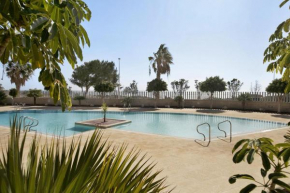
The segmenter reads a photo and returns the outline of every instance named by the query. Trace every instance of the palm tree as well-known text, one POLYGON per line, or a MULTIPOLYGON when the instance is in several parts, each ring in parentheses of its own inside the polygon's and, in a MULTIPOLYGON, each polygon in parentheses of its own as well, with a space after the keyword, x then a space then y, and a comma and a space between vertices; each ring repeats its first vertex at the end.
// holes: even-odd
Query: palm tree
POLYGON ((19 95, 20 91, 20 87, 25 85, 25 82, 30 79, 30 78, 33 74, 33 70, 30 64, 25 64, 21 65, 18 63, 9 62, 7 68, 6 66, 6 71, 7 75, 10 79, 11 83, 15 83, 18 95, 19 95))
MULTIPOLYGON (((165 44, 161 44, 157 52, 152 54, 155 56, 151 56, 148 58, 152 65, 152 67, 157 76, 157 80, 158 78, 160 81, 161 74, 165 74, 169 75, 170 73, 170 65, 173 64, 173 58, 167 47, 166 48, 165 44)), ((149 64, 149 74, 151 74, 151 67, 149 64)))

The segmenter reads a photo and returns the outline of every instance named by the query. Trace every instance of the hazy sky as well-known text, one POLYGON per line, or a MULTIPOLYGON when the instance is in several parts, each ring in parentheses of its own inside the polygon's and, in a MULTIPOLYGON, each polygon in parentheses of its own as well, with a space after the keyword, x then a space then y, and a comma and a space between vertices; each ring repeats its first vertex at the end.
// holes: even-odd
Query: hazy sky
MULTIPOLYGON (((86 61, 97 59, 113 61, 118 65, 118 58, 121 57, 121 85, 126 86, 135 79, 138 83, 139 90, 145 90, 148 82, 157 76, 153 73, 149 77, 148 68, 148 57, 157 51, 160 44, 165 43, 168 47, 174 58, 170 76, 163 75, 162 77, 169 85, 171 81, 183 78, 189 80, 191 90, 194 90, 194 80, 204 81, 206 77, 218 75, 227 81, 236 78, 244 82, 243 91, 248 91, 256 79, 261 83, 263 91, 273 78, 273 74, 266 72, 267 65, 263 63, 263 53, 268 44, 269 37, 280 23, 289 17, 288 6, 278 8, 281 1, 273 0, 167 0, 85 0, 92 12, 92 17, 90 22, 84 24, 91 41, 91 46, 83 49, 84 60, 79 62, 79 65, 86 61)), ((37 79, 39 71, 36 71, 32 79, 28 81, 23 89, 36 88, 43 88, 37 79)), ((62 69, 66 78, 70 79, 73 69, 66 62, 62 69)), ((5 76, 0 82, 7 89, 14 87, 5 76)), ((74 90, 80 89, 70 83, 74 90)))

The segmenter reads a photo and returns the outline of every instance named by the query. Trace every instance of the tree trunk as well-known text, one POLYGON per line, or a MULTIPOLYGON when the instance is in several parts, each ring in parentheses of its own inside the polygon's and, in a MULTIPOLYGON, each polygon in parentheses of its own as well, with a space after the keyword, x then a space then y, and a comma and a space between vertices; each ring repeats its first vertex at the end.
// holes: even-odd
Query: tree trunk
POLYGON ((214 108, 213 107, 213 94, 212 92, 210 98, 211 102, 210 105, 210 109, 214 108))
MULTIPOLYGON (((161 79, 161 75, 159 71, 157 69, 157 79, 160 80, 161 79)), ((156 98, 159 99, 160 98, 159 95, 159 90, 156 94, 156 98)))
POLYGON ((85 92, 85 97, 86 97, 89 90, 89 87, 86 87, 85 92))
POLYGON ((21 85, 16 83, 15 82, 17 93, 17 97, 20 96, 20 91, 21 85))
POLYGON ((102 103, 104 103, 105 102, 104 97, 104 93, 100 94, 102 95, 102 103))
POLYGON ((5 50, 11 39, 10 36, 6 36, 6 38, 3 38, 5 39, 1 42, 0 47, 0 57, 3 55, 5 50))
POLYGON ((81 87, 81 90, 83 96, 84 94, 83 87, 81 87))
POLYGON ((278 98, 278 106, 277 113, 281 113, 281 104, 283 97, 283 93, 281 96, 279 93, 278 98))

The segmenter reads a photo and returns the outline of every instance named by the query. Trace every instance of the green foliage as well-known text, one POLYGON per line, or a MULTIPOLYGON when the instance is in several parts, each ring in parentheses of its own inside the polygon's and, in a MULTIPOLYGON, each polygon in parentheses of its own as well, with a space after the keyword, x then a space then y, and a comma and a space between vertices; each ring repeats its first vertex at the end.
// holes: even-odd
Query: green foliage
POLYGON ((171 83, 172 88, 174 92, 177 96, 182 96, 184 92, 190 88, 190 86, 188 84, 188 80, 182 79, 178 80, 180 81, 176 81, 176 80, 172 82, 171 83))
POLYGON ((28 92, 27 96, 30 97, 39 98, 37 97, 42 97, 42 91, 38 89, 30 89, 28 92))
POLYGON ((42 97, 42 91, 37 89, 30 89, 28 92, 27 96, 29 97, 33 97, 34 99, 34 105, 36 105, 36 98, 41 97, 42 97))
POLYGON ((128 107, 132 102, 132 97, 125 97, 122 101, 123 105, 128 107))
POLYGON ((251 95, 248 93, 244 93, 240 95, 239 95, 237 99, 239 99, 237 100, 242 102, 242 106, 244 110, 245 108, 245 106, 247 101, 251 101, 252 99, 251 95))
POLYGON ((287 86, 287 82, 283 81, 281 80, 283 79, 276 79, 274 80, 270 83, 266 89, 267 92, 274 93, 284 93, 287 86))
POLYGON ((13 88, 9 90, 9 95, 14 98, 18 95, 18 93, 17 89, 13 88))
POLYGON ((238 101, 244 102, 253 100, 252 99, 252 98, 250 94, 248 93, 244 93, 240 95, 239 95, 238 99, 237 97, 238 101))
POLYGON ((0 85, 0 104, 3 104, 7 97, 1 84, 0 85))
MULTIPOLYGON (((286 142, 290 143, 290 131, 289 129, 285 135, 284 134, 285 142, 286 142)), ((287 125, 290 126, 290 122, 289 121, 287 125)))
POLYGON ((79 96, 75 96, 74 99, 74 100, 78 100, 79 101, 79 105, 81 105, 81 100, 85 100, 87 98, 85 96, 77 95, 79 96))
POLYGON ((211 98, 213 94, 216 91, 225 91, 226 89, 226 83, 223 79, 223 78, 218 77, 220 76, 214 76, 216 77, 212 77, 206 78, 206 80, 200 83, 199 88, 202 92, 210 92, 211 94, 211 98))
POLYGON ((239 91, 243 84, 244 83, 239 80, 235 78, 233 79, 232 80, 227 82, 227 83, 228 88, 226 88, 232 92, 237 92, 239 91))
POLYGON ((72 77, 70 80, 72 83, 78 86, 83 90, 85 87, 85 91, 84 93, 86 97, 86 95, 90 87, 97 84, 97 83, 101 83, 103 81, 108 81, 114 83, 112 84, 116 84, 118 79, 117 72, 114 62, 95 60, 89 62, 85 62, 84 65, 82 65, 76 68, 73 72, 72 77))
POLYGON ((96 92, 102 92, 100 93, 110 92, 114 91, 115 87, 113 83, 111 82, 106 81, 102 81, 102 82, 96 84, 94 88, 96 92))
POLYGON ((178 107, 181 108, 182 107, 182 103, 184 100, 185 99, 181 96, 176 96, 174 99, 174 101, 178 103, 178 107))
POLYGON ((148 82, 147 86, 147 90, 148 92, 152 92, 153 90, 153 92, 166 91, 167 89, 167 83, 161 79, 157 79, 157 78, 155 79, 150 82, 148 82))
POLYGON ((103 119, 105 123, 106 121, 106 116, 107 110, 108 108, 106 103, 103 103, 101 109, 102 107, 103 115, 103 119))
POLYGON ((82 65, 75 68, 72 74, 72 78, 70 80, 71 83, 81 88, 82 91, 85 95, 86 95, 90 87, 92 86, 90 80, 90 75, 89 77, 90 71, 87 66, 83 65, 82 65), (85 93, 84 93, 83 88, 85 88, 85 93))
MULTIPOLYGON (((290 40, 289 42, 290 19, 286 19, 288 20, 284 21, 280 24, 278 26, 274 33, 270 36, 269 40, 270 44, 266 49, 264 53, 264 63, 269 62, 267 69, 268 72, 271 72, 283 74, 282 77, 282 81, 284 81, 288 83, 285 89, 286 93, 290 92, 290 79, 289 75, 290 71, 290 40)), ((289 0, 284 0, 280 5, 280 7, 284 6, 288 1, 289 0)))
POLYGON ((79 95, 77 96, 76 97, 75 95, 74 100, 85 100, 86 98, 86 97, 79 95))
POLYGON ((96 83, 100 83, 104 81, 113 83, 114 85, 116 84, 118 80, 118 76, 116 68, 114 62, 95 60, 88 62, 88 64, 85 63, 86 66, 87 64, 89 68, 91 73, 90 74, 92 84, 95 85, 96 83))
MULTIPOLYGON (((170 67, 171 64, 173 64, 173 58, 167 47, 166 48, 165 44, 161 44, 158 50, 158 51, 148 58, 151 64, 153 69, 157 76, 157 80, 161 78, 161 74, 165 74, 169 75, 171 70, 170 67)), ((151 73, 151 67, 149 64, 149 76, 151 73)))
POLYGON ((39 81, 46 87, 50 87, 50 93, 56 104, 60 99, 63 111, 66 107, 71 108, 71 102, 66 85, 65 80, 60 70, 60 65, 67 61, 73 69, 78 59, 83 60, 81 45, 91 45, 87 33, 80 23, 86 20, 90 20, 91 12, 85 3, 81 0, 51 1, 35 0, 31 1, 1 0, 0 13, 0 27, 1 31, 0 42, 0 57, 1 63, 6 64, 10 58, 15 63, 22 65, 30 62, 33 69, 40 69, 42 70, 39 76, 39 81))
POLYGON ((102 133, 97 130, 88 138, 82 143, 80 138, 76 139, 69 143, 64 139, 58 137, 53 139, 51 143, 41 146, 36 135, 31 142, 27 141, 27 131, 22 133, 22 122, 15 117, 11 123, 11 134, 9 135, 8 148, 3 150, 3 157, 0 158, 0 192, 4 193, 13 192, 26 192, 61 193, 65 192, 76 193, 111 192, 121 193, 138 192, 142 193, 149 192, 155 193, 167 190, 164 184, 165 179, 159 177, 159 172, 153 171, 155 165, 149 162, 144 155, 140 157, 140 152, 135 149, 128 151, 125 145, 118 147, 113 147, 106 140, 102 140, 102 133), (28 155, 23 149, 26 144, 31 143, 24 148, 28 148, 28 155))
POLYGON ((237 174, 230 177, 228 181, 232 184, 234 183, 239 179, 244 179, 249 180, 252 182, 240 191, 246 193, 250 192, 258 187, 263 189, 262 192, 269 192, 267 191, 276 192, 282 192, 281 188, 290 191, 290 186, 279 179, 284 178, 288 178, 289 173, 287 171, 290 158, 290 143, 280 143, 275 145, 271 139, 265 138, 253 139, 255 140, 247 139, 243 139, 236 143, 232 151, 233 154, 234 152, 233 161, 236 164, 246 160, 248 164, 252 164, 255 159, 255 156, 259 156, 262 161, 261 175, 264 180, 262 182, 258 182, 255 178, 250 175, 246 174, 237 174))
POLYGON ((10 79, 11 83, 15 83, 18 95, 20 92, 20 88, 25 85, 26 81, 30 79, 33 74, 33 70, 31 66, 32 65, 28 63, 20 65, 19 63, 9 62, 6 68, 6 73, 7 75, 10 79))
POLYGON ((138 84, 134 79, 132 83, 130 83, 130 85, 131 86, 124 88, 123 92, 128 94, 132 94, 133 95, 138 93, 138 84))

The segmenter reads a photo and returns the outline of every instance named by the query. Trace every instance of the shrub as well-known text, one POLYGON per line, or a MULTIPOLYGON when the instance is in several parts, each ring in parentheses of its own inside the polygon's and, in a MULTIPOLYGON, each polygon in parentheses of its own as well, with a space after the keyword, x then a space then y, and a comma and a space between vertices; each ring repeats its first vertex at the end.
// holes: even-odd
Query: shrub
POLYGON ((245 105, 247 101, 251 101, 252 99, 250 94, 248 93, 244 93, 239 96, 238 97, 238 101, 241 101, 242 102, 242 106, 244 110, 245 109, 245 105))
POLYGON ((86 98, 86 97, 79 95, 77 96, 76 97, 75 95, 74 100, 78 100, 79 101, 79 105, 81 105, 81 100, 85 100, 86 98))
POLYGON ((0 90, 0 103, 1 105, 4 104, 4 100, 5 101, 7 97, 4 91, 2 90, 0 90))
POLYGON ((37 89, 30 89, 28 92, 27 96, 29 97, 33 97, 34 99, 34 105, 36 105, 36 98, 43 96, 42 95, 42 91, 37 89))
POLYGON ((109 92, 110 92, 114 91, 115 87, 116 86, 112 83, 107 81, 103 81, 99 83, 94 86, 95 91, 97 92, 101 92, 102 94, 102 99, 104 103, 104 93, 109 92))
POLYGON ((185 99, 181 96, 176 96, 174 99, 174 101, 178 103, 178 107, 181 108, 182 107, 182 103, 184 100, 185 99))
POLYGON ((211 110, 213 107, 213 96, 214 92, 219 91, 225 91, 226 89, 226 83, 223 79, 218 76, 214 76, 216 77, 212 77, 206 78, 206 80, 200 83, 199 84, 199 89, 203 92, 209 92, 210 94, 211 103, 210 106, 211 110))
POLYGON ((18 93, 17 89, 13 88, 9 90, 9 95, 13 98, 15 98, 18 94, 18 93))
POLYGON ((155 79, 150 82, 148 82, 147 89, 148 92, 152 92, 153 90, 153 92, 166 91, 167 89, 167 83, 161 79, 155 79))
POLYGON ((125 106, 129 106, 132 102, 132 98, 130 97, 125 97, 122 101, 123 105, 125 106))

